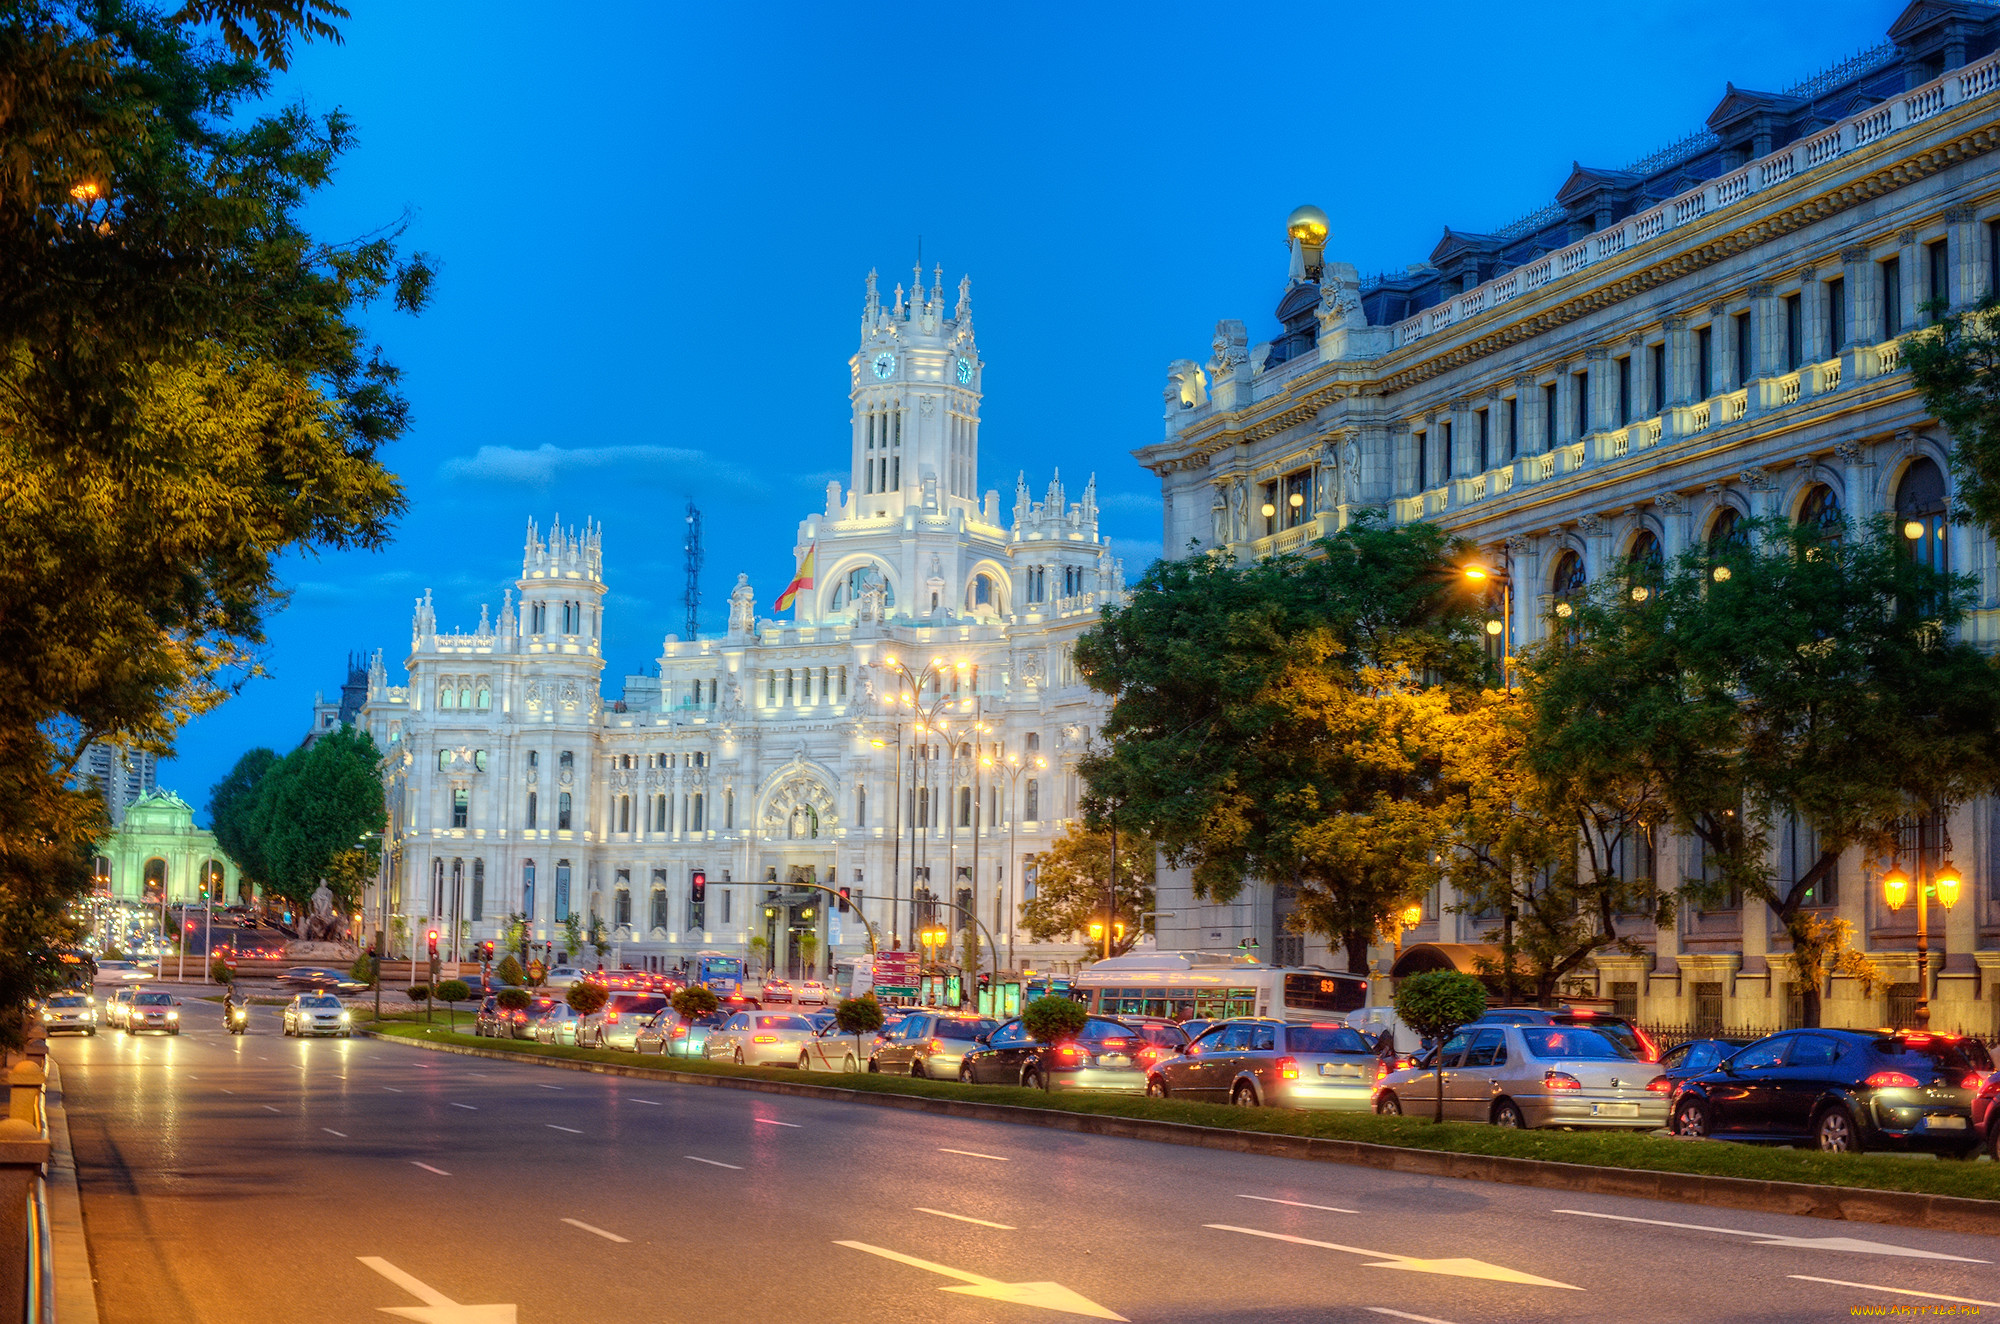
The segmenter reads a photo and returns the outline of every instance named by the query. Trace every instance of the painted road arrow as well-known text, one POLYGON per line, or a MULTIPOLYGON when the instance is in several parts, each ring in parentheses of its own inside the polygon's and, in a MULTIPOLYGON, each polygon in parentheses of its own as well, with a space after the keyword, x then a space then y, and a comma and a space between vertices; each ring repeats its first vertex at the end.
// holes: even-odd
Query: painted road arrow
POLYGON ((1357 1254, 1377 1261, 1362 1267, 1378 1267, 1569 1290, 1583 1290, 1573 1285, 1554 1281, 1470 1258, 1428 1259, 1398 1255, 1284 1234, 1229 1225, 1210 1224, 1205 1227, 1291 1243, 1357 1254))
POLYGON ((1006 1283, 858 1241, 836 1241, 841 1245, 944 1276, 959 1279, 965 1285, 940 1288, 944 1291, 975 1297, 1005 1301, 1078 1316, 1124 1322, 1126 1318, 1108 1310, 1060 1284, 1052 1282, 1006 1283))
POLYGON ((1828 1250, 1982 1264, 1992 1263, 1987 1260, 1964 1257, 1842 1236, 1828 1237, 1794 1237, 1749 1230, 1648 1219, 1582 1210, 1559 1209, 1552 1212, 1609 1220, 1708 1232, 1750 1238, 1754 1244, 1792 1248, 1828 1250))
POLYGON ((380 1257, 358 1257, 360 1262, 426 1304, 416 1307, 383 1307, 378 1310, 425 1324, 517 1324, 517 1308, 514 1304, 461 1305, 380 1257))

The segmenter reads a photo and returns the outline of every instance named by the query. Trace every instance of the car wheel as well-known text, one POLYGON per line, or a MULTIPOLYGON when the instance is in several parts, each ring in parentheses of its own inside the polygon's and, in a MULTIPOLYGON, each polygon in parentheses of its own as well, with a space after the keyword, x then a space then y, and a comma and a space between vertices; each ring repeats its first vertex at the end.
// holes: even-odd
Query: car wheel
POLYGON ((1241 1107, 1258 1107, 1258 1101, 1253 1087, 1247 1082, 1241 1082, 1232 1090, 1231 1101, 1234 1106, 1241 1107))
POLYGON ((1150 1097, 1159 1098, 1169 1098, 1169 1089, 1164 1078, 1155 1075, 1147 1081, 1147 1093, 1150 1097))
POLYGON ((911 1077, 917 1079, 926 1079, 927 1075, 922 1059, 912 1060, 910 1071, 911 1077))
POLYGON ((1996 1119, 1994 1123, 1990 1124, 1983 1145, 1984 1151, 2000 1163, 2000 1119, 1996 1119))
POLYGON ((734 1064, 740 1066, 745 1065, 745 1057, 742 1049, 739 1047, 734 1050, 734 1064))
POLYGON ((843 1067, 843 1071, 847 1073, 853 1073, 857 1071, 857 1062, 854 1054, 849 1054, 844 1058, 843 1067))
POLYGON ((1519 1108, 1512 1100, 1503 1098, 1493 1106, 1491 1117, 1492 1124, 1506 1129, 1524 1129, 1525 1121, 1519 1108))
POLYGON ((959 1083, 966 1085, 975 1084, 971 1064, 962 1062, 958 1075, 959 1083))
POLYGON ((1024 1074, 1022 1080, 1023 1087, 1031 1089, 1040 1090, 1045 1088, 1044 1079, 1039 1069, 1031 1067, 1024 1074))
POLYGON ((1710 1135, 1710 1119, 1707 1105, 1698 1099, 1690 1099, 1682 1103, 1675 1111, 1671 1130, 1674 1135, 1689 1138, 1702 1138, 1710 1135))
POLYGON ((1863 1149, 1858 1130, 1852 1117, 1845 1108, 1836 1105, 1823 1111, 1815 1127, 1816 1147, 1823 1152, 1861 1153, 1863 1149))
POLYGON ((871 1056, 868 1062, 867 1068, 867 1072, 871 1074, 879 1074, 879 1066, 875 1057, 871 1056))
POLYGON ((1401 1116, 1403 1111, 1398 1098, 1393 1092, 1384 1092, 1376 1100, 1374 1110, 1377 1114, 1387 1116, 1401 1116))
POLYGON ((809 1072, 812 1068, 810 1057, 808 1053, 802 1051, 797 1063, 797 1069, 803 1072, 809 1072))

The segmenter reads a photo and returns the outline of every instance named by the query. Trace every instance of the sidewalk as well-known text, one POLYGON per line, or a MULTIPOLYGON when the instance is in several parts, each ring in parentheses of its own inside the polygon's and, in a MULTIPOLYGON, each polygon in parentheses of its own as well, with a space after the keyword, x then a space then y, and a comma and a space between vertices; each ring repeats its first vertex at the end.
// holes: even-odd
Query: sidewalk
POLYGON ((71 1145, 58 1064, 52 1055, 48 1060, 48 1080, 45 1103, 52 1146, 48 1179, 48 1201, 53 1261, 56 1280, 55 1307, 58 1324, 98 1324, 95 1284, 84 1226, 73 1151, 71 1145))

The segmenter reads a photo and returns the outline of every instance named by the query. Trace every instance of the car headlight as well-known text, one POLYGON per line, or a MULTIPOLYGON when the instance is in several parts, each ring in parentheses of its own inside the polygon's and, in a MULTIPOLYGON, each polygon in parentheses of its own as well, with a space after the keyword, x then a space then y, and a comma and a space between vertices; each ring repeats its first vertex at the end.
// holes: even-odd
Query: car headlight
POLYGON ((348 1023, 351 1019, 351 1013, 343 1009, 339 1016, 340 1023, 348 1023))
POLYGON ((167 1019, 172 1020, 178 1020, 178 1011, 171 1010, 166 1013, 167 1019))

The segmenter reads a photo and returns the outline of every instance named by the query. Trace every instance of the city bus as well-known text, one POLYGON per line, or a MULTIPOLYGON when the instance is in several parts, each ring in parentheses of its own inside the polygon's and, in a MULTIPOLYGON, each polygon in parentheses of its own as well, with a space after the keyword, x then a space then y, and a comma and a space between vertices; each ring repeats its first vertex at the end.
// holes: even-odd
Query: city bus
POLYGON ((694 982, 704 985, 723 998, 743 991, 744 975, 744 963, 741 958, 729 956, 717 951, 705 950, 697 953, 695 960, 694 982))
POLYGON ((1093 963, 1075 977, 1073 994, 1096 1014, 1162 1017, 1176 1022, 1254 1016, 1302 1022, 1338 1019, 1367 1004, 1367 981, 1364 977, 1315 967, 1282 967, 1266 965, 1246 953, 1198 952, 1137 952, 1093 963))

